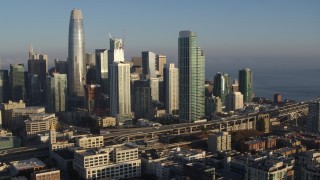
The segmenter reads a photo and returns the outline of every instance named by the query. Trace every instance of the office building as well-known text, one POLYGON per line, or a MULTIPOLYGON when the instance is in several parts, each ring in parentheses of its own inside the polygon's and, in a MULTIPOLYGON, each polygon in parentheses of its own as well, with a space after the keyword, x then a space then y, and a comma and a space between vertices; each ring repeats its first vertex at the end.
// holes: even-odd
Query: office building
POLYGON ((10 64, 10 93, 11 99, 12 101, 16 101, 25 100, 25 88, 24 65, 22 64, 10 64))
POLYGON ((111 115, 115 117, 119 114, 122 115, 126 115, 131 114, 131 106, 130 85, 130 64, 125 63, 121 62, 113 62, 110 67, 110 72, 111 76, 110 81, 110 109, 111 115))
POLYGON ((89 84, 91 85, 86 85, 86 104, 89 114, 91 114, 99 111, 101 106, 100 105, 101 95, 102 91, 101 86, 100 84, 89 84))
POLYGON ((281 103, 282 101, 282 95, 280 94, 274 94, 274 103, 281 103))
POLYGON ((120 145, 97 149, 79 150, 75 151, 73 167, 75 171, 79 174, 81 178, 88 179, 125 179, 137 177, 141 177, 141 161, 138 157, 138 148, 131 148, 124 145, 120 145))
POLYGON ((316 132, 320 132, 320 101, 317 101, 309 103, 309 113, 307 121, 307 124, 309 131, 316 132))
POLYGON ((228 94, 226 100, 226 109, 227 111, 231 111, 242 110, 244 106, 243 101, 243 95, 239 92, 232 92, 228 94))
POLYGON ((178 58, 179 62, 179 117, 182 122, 192 122, 196 120, 200 119, 205 116, 205 61, 205 57, 201 48, 197 46, 197 38, 195 33, 190 31, 181 31, 179 34, 178 58))
POLYGON ((83 148, 89 148, 102 147, 104 145, 104 141, 103 136, 79 136, 81 137, 77 137, 75 138, 76 142, 76 145, 83 148))
POLYGON ((13 108, 14 109, 21 108, 25 108, 26 106, 26 104, 21 100, 17 102, 8 101, 8 103, 3 104, 2 111, 2 121, 3 127, 7 128, 12 127, 11 121, 12 115, 13 108))
POLYGON ((220 97, 210 96, 212 97, 207 97, 206 100, 206 115, 207 117, 211 117, 212 115, 212 113, 218 113, 222 112, 222 104, 221 99, 220 97))
POLYGON ((221 151, 226 151, 231 150, 231 135, 226 132, 217 132, 219 133, 215 133, 208 136, 208 151, 214 153, 221 151))
POLYGON ((7 103, 9 99, 9 75, 8 70, 0 70, 0 103, 7 103))
POLYGON ((156 54, 152 52, 148 51, 144 51, 143 53, 142 51, 142 64, 143 74, 145 79, 154 78, 156 78, 156 54))
MULTIPOLYGON (((32 91, 39 91, 39 93, 42 92, 41 95, 37 95, 41 97, 43 98, 40 98, 41 103, 44 103, 45 99, 45 94, 44 96, 46 85, 46 77, 48 70, 48 56, 44 54, 37 54, 33 52, 33 49, 31 45, 29 52, 28 69, 28 74, 31 75, 37 75, 38 81, 38 87, 33 87, 34 90, 32 91)), ((35 99, 28 97, 30 101, 32 105, 39 105, 39 103, 37 102, 33 102, 31 101, 35 99)), ((30 86, 28 86, 28 91, 30 88, 30 86)), ((28 93, 28 96, 31 94, 29 93, 28 93)))
POLYGON ((150 112, 152 108, 151 105, 152 100, 151 99, 151 89, 147 80, 139 80, 134 82, 134 88, 135 98, 134 111, 135 119, 144 118, 146 118, 150 112))
POLYGON ((60 112, 61 111, 65 111, 67 106, 67 76, 66 74, 62 74, 54 73, 53 76, 48 76, 46 81, 47 85, 46 100, 46 111, 52 113, 60 112))
POLYGON ((63 61, 58 59, 55 59, 55 72, 61 74, 69 74, 67 73, 68 71, 68 63, 67 61, 63 61))
POLYGON ((25 124, 25 129, 28 137, 30 137, 34 136, 39 133, 45 132, 49 131, 51 126, 56 126, 58 122, 58 118, 54 115, 56 114, 32 114, 34 115, 29 115, 29 119, 24 122, 25 124))
POLYGON ((73 9, 71 13, 69 25, 69 29, 68 60, 68 82, 69 96, 72 97, 84 97, 85 93, 84 94, 85 77, 86 73, 85 58, 85 41, 84 34, 83 19, 82 15, 81 10, 77 9, 73 9))
POLYGON ((117 38, 113 37, 110 35, 109 39, 110 41, 110 49, 108 51, 108 64, 110 65, 114 62, 124 62, 124 45, 122 39, 117 38))
POLYGON ((228 74, 218 72, 215 76, 214 79, 214 95, 221 98, 222 103, 225 104, 226 104, 226 97, 230 92, 230 79, 228 74))
POLYGON ((244 100, 243 100, 245 103, 252 102, 253 94, 253 78, 252 71, 248 68, 246 68, 239 71, 239 91, 243 94, 244 100))
POLYGON ((3 136, 5 137, 0 137, 0 150, 8 149, 13 148, 19 148, 20 146, 20 138, 16 136, 3 136))
POLYGON ((97 49, 95 50, 96 58, 96 72, 97 78, 96 76, 97 82, 97 83, 101 84, 102 88, 102 93, 107 94, 108 94, 108 87, 109 89, 108 82, 108 50, 106 49, 97 49))
POLYGON ((42 92, 40 88, 41 88, 41 82, 39 80, 39 76, 36 74, 28 74, 28 87, 27 92, 28 96, 28 103, 29 105, 38 106, 44 101, 42 97, 43 93, 40 92, 42 92))
POLYGON ((166 113, 169 114, 173 114, 177 115, 178 114, 179 104, 179 72, 178 68, 175 67, 175 64, 171 63, 165 68, 165 92, 165 98, 166 113))
POLYGON ((161 76, 163 76, 163 74, 166 62, 166 56, 162 55, 156 55, 155 68, 156 66, 156 75, 161 76))
POLYGON ((36 171, 31 174, 31 180, 60 180, 60 170, 56 169, 43 169, 45 170, 36 171))
POLYGON ((133 59, 131 60, 132 62, 132 66, 135 67, 142 67, 142 57, 138 57, 136 56, 131 58, 133 59))
POLYGON ((239 92, 239 83, 237 79, 235 79, 233 83, 231 88, 231 92, 239 92))
POLYGON ((23 128, 25 124, 24 123, 25 120, 29 119, 30 114, 31 115, 38 114, 43 114, 45 113, 45 109, 44 107, 30 106, 29 107, 21 108, 16 108, 12 110, 12 115, 9 121, 12 121, 8 123, 11 124, 12 124, 12 128, 23 128))
POLYGON ((44 169, 46 166, 46 164, 40 160, 36 158, 30 158, 32 159, 28 159, 17 161, 13 161, 9 163, 12 164, 11 171, 12 175, 15 176, 19 174, 29 173, 33 173, 32 172, 44 169))
POLYGON ((154 101, 159 101, 159 79, 157 78, 150 78, 149 81, 150 86, 151 90, 151 100, 154 101))
POLYGON ((85 60, 86 68, 88 69, 90 67, 95 67, 96 65, 95 54, 91 53, 86 53, 85 56, 85 60))

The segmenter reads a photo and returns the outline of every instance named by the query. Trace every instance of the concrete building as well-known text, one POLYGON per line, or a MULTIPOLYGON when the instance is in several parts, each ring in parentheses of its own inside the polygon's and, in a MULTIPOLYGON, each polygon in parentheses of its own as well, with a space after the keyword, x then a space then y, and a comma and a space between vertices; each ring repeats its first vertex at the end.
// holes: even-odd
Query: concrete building
POLYGON ((14 176, 20 173, 28 173, 44 169, 46 165, 43 162, 36 158, 30 158, 32 159, 28 159, 19 161, 14 161, 10 162, 12 165, 12 170, 11 172, 13 176, 14 176))
POLYGON ((246 103, 252 102, 253 94, 253 78, 252 71, 248 68, 246 68, 239 71, 239 90, 243 95, 243 101, 246 103))
POLYGON ((207 97, 206 100, 206 115, 207 117, 211 117, 212 115, 212 113, 221 113, 222 111, 222 103, 221 98, 217 97, 216 97, 212 95, 211 97, 207 97))
POLYGON ((205 116, 205 63, 205 57, 201 48, 197 46, 197 38, 195 32, 187 31, 181 31, 179 34, 178 44, 179 76, 179 117, 182 122, 192 122, 200 119, 205 116))
POLYGON ((12 128, 21 128, 25 126, 24 121, 28 119, 31 116, 29 115, 39 114, 43 114, 45 113, 45 109, 44 107, 30 106, 31 107, 21 108, 13 109, 12 111, 12 115, 11 120, 12 128))
POLYGON ((117 125, 116 118, 114 117, 105 116, 103 117, 96 116, 92 116, 93 120, 97 123, 95 124, 98 124, 98 126, 103 128, 104 127, 113 127, 117 125))
POLYGON ((125 63, 121 62, 114 62, 110 67, 111 76, 110 87, 110 113, 113 117, 125 115, 131 115, 131 106, 130 85, 130 64, 125 63))
POLYGON ((243 95, 239 92, 232 92, 227 95, 226 102, 226 109, 227 111, 231 111, 242 110, 244 106, 243 99, 243 95))
POLYGON ((54 73, 53 76, 47 76, 46 85, 47 83, 46 94, 46 111, 50 113, 54 113, 64 111, 66 111, 67 105, 68 91, 67 84, 67 76, 66 74, 62 74, 54 73))
POLYGON ((79 150, 75 151, 74 162, 73 169, 79 174, 81 178, 88 179, 100 179, 112 178, 116 179, 125 178, 141 177, 141 161, 138 157, 138 148, 131 148, 127 146, 123 145, 118 146, 114 146, 103 148, 97 149, 79 150))
POLYGON ((85 86, 85 92, 86 96, 85 103, 89 114, 94 114, 101 110, 101 106, 100 105, 101 99, 102 89, 100 84, 90 84, 85 86))
POLYGON ((264 140, 257 139, 255 140, 250 140, 242 143, 241 146, 241 150, 242 152, 255 151, 262 151, 266 149, 265 147, 266 145, 264 140))
POLYGON ((178 114, 179 104, 179 72, 178 68, 175 68, 175 64, 171 63, 166 66, 164 75, 165 75, 165 98, 166 113, 169 114, 178 114))
POLYGON ((142 51, 142 62, 143 74, 145 79, 154 78, 156 78, 156 54, 152 52, 148 51, 144 51, 143 53, 142 51))
POLYGON ((45 132, 49 130, 51 126, 57 126, 58 120, 58 118, 54 116, 56 115, 54 114, 32 114, 34 115, 29 115, 29 119, 24 122, 25 124, 25 129, 28 137, 30 137, 35 135, 38 133, 40 133, 45 132))
POLYGON ((16 101, 25 100, 26 93, 25 84, 25 83, 24 64, 10 64, 10 96, 12 101, 16 101))
POLYGON ((2 121, 3 127, 7 128, 12 127, 12 120, 11 122, 12 117, 12 113, 13 109, 21 108, 25 108, 26 106, 26 104, 22 101, 24 100, 21 100, 17 102, 8 101, 10 102, 3 104, 2 109, 2 114, 1 112, 2 117, 2 121))
POLYGON ((239 83, 237 79, 235 79, 233 83, 231 88, 231 92, 239 92, 239 83))
POLYGON ((68 63, 67 61, 63 61, 58 59, 55 59, 55 72, 61 74, 67 74, 68 72, 68 63))
POLYGON ((151 100, 154 101, 159 101, 159 79, 157 78, 149 78, 149 83, 151 91, 151 100))
POLYGON ((16 148, 20 147, 20 139, 18 137, 14 136, 10 135, 12 136, 4 136, 0 137, 0 150, 12 148, 16 148))
POLYGON ((166 56, 162 55, 156 55, 155 64, 156 75, 161 76, 163 76, 164 69, 166 62, 166 56))
POLYGON ((76 145, 80 147, 87 148, 89 148, 102 147, 104 144, 103 136, 79 136, 81 137, 77 137, 75 138, 76 142, 76 145))
POLYGON ((214 153, 221 151, 226 151, 231 150, 231 135, 226 132, 217 132, 219 133, 215 133, 208 136, 208 151, 214 153))
POLYGON ((281 103, 282 101, 282 95, 280 94, 274 94, 274 103, 281 103))
POLYGON ((33 172, 31 175, 31 180, 60 180, 60 170, 56 169, 43 169, 45 170, 37 171, 33 172))
POLYGON ((318 163, 309 163, 311 164, 306 164, 302 166, 301 167, 301 174, 298 178, 301 180, 311 180, 316 179, 314 180, 320 179, 320 164, 318 163))

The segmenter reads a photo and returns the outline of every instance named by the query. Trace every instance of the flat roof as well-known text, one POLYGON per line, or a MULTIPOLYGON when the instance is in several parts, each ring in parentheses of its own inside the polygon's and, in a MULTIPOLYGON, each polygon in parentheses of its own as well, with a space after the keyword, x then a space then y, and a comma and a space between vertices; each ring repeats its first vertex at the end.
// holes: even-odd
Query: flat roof
POLYGON ((28 159, 19 161, 14 161, 10 163, 15 167, 13 168, 17 169, 18 171, 23 170, 30 169, 38 167, 44 167, 47 165, 40 160, 36 158, 30 158, 32 159, 28 159))

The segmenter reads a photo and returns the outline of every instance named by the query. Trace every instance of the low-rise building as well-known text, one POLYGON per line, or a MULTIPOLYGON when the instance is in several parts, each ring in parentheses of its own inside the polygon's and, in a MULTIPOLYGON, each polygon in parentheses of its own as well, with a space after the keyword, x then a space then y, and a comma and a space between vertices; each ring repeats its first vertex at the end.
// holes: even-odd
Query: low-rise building
POLYGON ((30 115, 39 114, 44 114, 45 112, 45 108, 43 107, 31 106, 29 107, 13 109, 12 112, 11 123, 13 128, 20 128, 24 127, 24 121, 28 119, 30 115))
POLYGON ((36 171, 31 174, 31 180, 60 180, 60 170, 56 169, 44 169, 46 170, 36 171))
POLYGON ((117 125, 117 122, 115 117, 104 116, 104 117, 95 116, 91 116, 91 117, 95 123, 96 124, 101 128, 102 127, 112 127, 117 125))
POLYGON ((253 140, 247 141, 241 144, 241 150, 242 152, 251 151, 260 151, 265 150, 265 145, 266 145, 264 140, 258 139, 253 140))
POLYGON ((25 126, 26 132, 28 137, 33 136, 34 136, 38 133, 40 133, 45 132, 49 130, 51 125, 56 126, 57 126, 58 120, 58 118, 54 116, 56 115, 54 114, 33 114, 35 115, 30 115, 28 120, 25 121, 25 126))
POLYGON ((20 173, 31 173, 38 170, 44 169, 46 165, 43 162, 36 158, 31 158, 31 159, 9 162, 12 164, 11 173, 14 177, 15 176, 20 173))
POLYGON ((104 144, 103 136, 79 136, 81 137, 77 137, 75 138, 76 142, 76 145, 80 147, 87 148, 102 147, 104 144))
POLYGON ((119 146, 112 146, 104 148, 97 149, 93 149, 79 150, 75 151, 74 163, 73 167, 75 171, 79 174, 81 178, 88 179, 103 179, 112 178, 116 179, 125 178, 141 177, 141 161, 138 157, 138 148, 131 148, 125 145, 121 145, 119 146))

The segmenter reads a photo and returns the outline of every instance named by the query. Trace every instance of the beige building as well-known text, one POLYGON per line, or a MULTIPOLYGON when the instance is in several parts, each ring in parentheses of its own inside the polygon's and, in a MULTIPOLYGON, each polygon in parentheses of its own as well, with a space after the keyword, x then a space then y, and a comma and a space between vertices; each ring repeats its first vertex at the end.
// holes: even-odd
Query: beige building
POLYGON ((29 106, 31 107, 21 108, 13 109, 12 111, 12 115, 11 120, 10 120, 14 128, 21 127, 25 126, 24 125, 24 121, 28 119, 30 115, 39 114, 44 114, 45 112, 45 108, 43 107, 29 106))
POLYGON ((214 153, 218 151, 224 151, 231 150, 231 135, 226 132, 217 132, 219 133, 215 133, 208 136, 208 151, 214 153))
POLYGON ((12 112, 13 109, 21 108, 25 108, 26 107, 25 103, 21 100, 18 102, 14 102, 10 101, 7 103, 3 104, 2 113, 2 123, 4 127, 8 127, 11 128, 12 126, 11 122, 12 112))
POLYGON ((127 146, 123 145, 113 146, 104 148, 96 149, 79 150, 75 151, 74 161, 73 166, 75 171, 79 174, 81 178, 88 179, 100 179, 115 178, 113 179, 140 177, 141 175, 141 161, 138 157, 138 148, 131 148, 127 146))
POLYGON ((117 124, 116 118, 115 117, 111 117, 107 116, 103 117, 94 116, 93 118, 96 123, 97 123, 99 127, 107 127, 116 126, 117 124))
POLYGON ((86 148, 90 148, 101 147, 104 145, 104 141, 103 136, 79 136, 81 137, 77 137, 75 138, 76 142, 76 145, 80 147, 86 148))
POLYGON ((156 55, 155 64, 155 68, 156 72, 155 70, 156 75, 163 76, 164 72, 163 74, 164 67, 166 63, 166 56, 164 55, 156 55))
POLYGON ((165 91, 166 97, 166 113, 169 114, 177 114, 179 107, 179 69, 175 67, 175 64, 171 63, 166 67, 165 79, 166 87, 165 91))
POLYGON ((31 180, 60 180, 60 170, 54 169, 47 169, 45 170, 37 171, 31 174, 31 180))
POLYGON ((26 120, 25 123, 25 127, 27 135, 28 136, 32 136, 38 133, 47 131, 49 130, 51 125, 56 126, 58 122, 58 118, 54 116, 56 115, 54 114, 35 114, 29 116, 29 120, 26 120))

